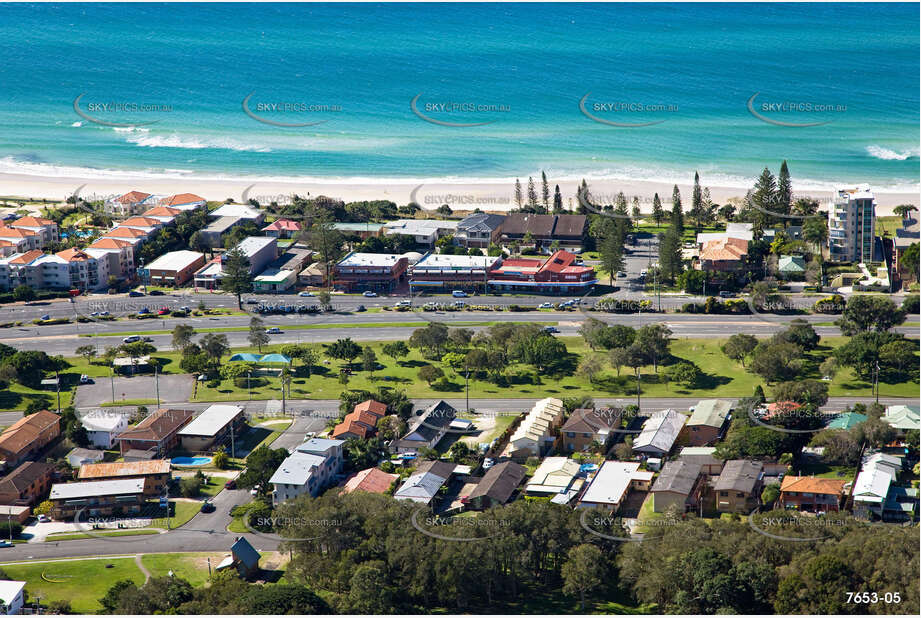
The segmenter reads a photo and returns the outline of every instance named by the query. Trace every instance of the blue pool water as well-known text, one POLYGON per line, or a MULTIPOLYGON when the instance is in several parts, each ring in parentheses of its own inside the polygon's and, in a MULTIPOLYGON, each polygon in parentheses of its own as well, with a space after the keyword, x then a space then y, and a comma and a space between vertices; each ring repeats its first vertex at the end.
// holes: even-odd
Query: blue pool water
POLYGON ((178 457, 171 459, 171 464, 179 466, 201 466, 209 464, 213 459, 210 457, 205 457, 178 457))

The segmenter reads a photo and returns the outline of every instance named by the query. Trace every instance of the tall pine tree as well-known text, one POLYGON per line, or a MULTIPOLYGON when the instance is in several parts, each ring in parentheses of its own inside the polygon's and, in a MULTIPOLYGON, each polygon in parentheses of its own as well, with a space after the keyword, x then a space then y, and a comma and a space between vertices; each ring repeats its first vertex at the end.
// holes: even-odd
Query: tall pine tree
POLYGON ((659 226, 665 217, 664 209, 662 207, 661 200, 658 194, 659 193, 655 193, 653 199, 652 216, 656 226, 659 226))
POLYGON ((695 224, 695 231, 700 233, 701 223, 701 219, 703 218, 702 205, 702 192, 700 184, 699 173, 695 170, 692 198, 691 216, 693 217, 695 224))
POLYGON ((549 212, 550 206, 550 190, 546 174, 543 170, 541 173, 542 181, 542 202, 544 214, 545 213, 549 212))
POLYGON ((528 200, 528 206, 529 212, 536 212, 538 209, 538 199, 534 182, 533 177, 529 177, 528 182, 527 196, 528 200))
POLYGON ((560 189, 559 185, 556 185, 555 187, 553 199, 553 212, 557 214, 563 212, 563 200, 560 189))
POLYGON ((777 187, 777 212, 784 214, 790 214, 792 205, 792 186, 786 159, 781 164, 778 178, 777 187))
POLYGON ((672 204, 673 203, 671 215, 671 225, 677 233, 680 238, 683 234, 684 228, 684 220, 680 192, 676 184, 673 188, 672 204))
POLYGON ((518 209, 520 210, 523 205, 523 200, 522 187, 519 179, 516 179, 515 184, 515 193, 514 198, 518 209))

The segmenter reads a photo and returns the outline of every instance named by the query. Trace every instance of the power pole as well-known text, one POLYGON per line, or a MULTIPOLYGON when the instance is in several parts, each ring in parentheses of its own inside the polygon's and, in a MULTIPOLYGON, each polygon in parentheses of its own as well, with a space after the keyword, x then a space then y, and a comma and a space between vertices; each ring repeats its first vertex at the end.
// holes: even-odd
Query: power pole
POLYGON ((159 385, 158 378, 158 365, 154 362, 155 376, 155 384, 156 392, 157 406, 159 409, 160 405, 159 385))
POLYGON ((110 377, 112 393, 112 402, 114 405, 115 401, 115 395, 114 378, 115 372, 114 368, 111 368, 111 373, 110 377))
POLYGON ((61 412, 60 389, 60 382, 59 373, 56 369, 55 373, 56 379, 57 408, 57 412, 60 416, 61 412))

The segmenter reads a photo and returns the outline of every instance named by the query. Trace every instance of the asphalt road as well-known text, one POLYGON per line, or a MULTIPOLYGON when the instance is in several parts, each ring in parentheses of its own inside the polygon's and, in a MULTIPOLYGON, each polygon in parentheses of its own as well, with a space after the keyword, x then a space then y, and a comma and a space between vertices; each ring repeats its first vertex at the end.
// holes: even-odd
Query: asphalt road
MULTIPOLYGON (((575 336, 586 315, 611 323, 639 326, 665 322, 677 338, 724 337, 736 333, 769 336, 784 327, 783 321, 768 321, 760 316, 740 315, 650 314, 619 314, 572 311, 540 311, 516 313, 483 311, 439 312, 406 312, 303 314, 262 316, 266 328, 277 327, 282 333, 270 335, 270 343, 307 343, 330 342, 347 336, 357 341, 386 340, 405 340, 421 321, 437 321, 443 323, 505 321, 558 323, 561 335, 575 336), (291 328, 297 325, 317 325, 315 329, 291 328), (355 327, 359 325, 387 324, 380 327, 355 327), (405 322, 408 326, 394 326, 405 322)), ((188 324, 199 330, 210 329, 245 328, 249 326, 249 316, 221 316, 183 319, 132 321, 13 327, 0 331, 0 342, 21 350, 43 350, 50 354, 72 355, 78 346, 94 344, 101 353, 106 347, 121 345, 124 337, 134 334, 170 330, 180 323, 188 324)), ((249 346, 247 330, 224 332, 233 347, 249 346)), ((171 334, 149 334, 158 350, 171 350, 171 334)), ((839 328, 832 326, 819 326, 815 328, 821 336, 840 336, 839 328)), ((811 315, 804 318, 813 323, 831 322, 832 316, 811 315)), ((917 327, 900 327, 894 330, 910 335, 918 333, 917 327)), ((471 327, 479 331, 485 327, 471 327)))

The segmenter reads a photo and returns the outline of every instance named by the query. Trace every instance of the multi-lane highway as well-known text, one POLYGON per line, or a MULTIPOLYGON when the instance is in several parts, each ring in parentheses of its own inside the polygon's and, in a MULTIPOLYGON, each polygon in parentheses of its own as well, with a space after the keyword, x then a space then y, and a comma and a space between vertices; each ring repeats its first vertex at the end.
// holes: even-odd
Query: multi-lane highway
MULTIPOLYGON (((655 323, 666 323, 677 337, 722 337, 738 332, 767 337, 783 327, 784 319, 777 316, 742 315, 648 314, 615 314, 596 312, 546 310, 526 312, 470 311, 355 312, 360 303, 368 308, 391 306, 401 297, 373 298, 342 296, 335 299, 336 311, 330 313, 269 315, 261 316, 267 328, 277 327, 282 331, 271 336, 271 343, 329 342, 347 336, 358 341, 406 339, 411 331, 425 321, 436 321, 448 324, 468 322, 479 323, 495 321, 546 322, 558 325, 561 335, 575 335, 586 314, 608 322, 636 326, 655 323)), ((188 297, 157 297, 145 299, 90 300, 73 303, 64 301, 38 307, 23 305, 9 309, 10 314, 0 312, 0 322, 22 321, 20 326, 13 325, 0 330, 0 343, 23 349, 44 350, 50 354, 73 355, 76 347, 93 343, 101 350, 108 346, 120 345, 124 337, 135 334, 149 334, 158 350, 171 349, 171 335, 165 333, 181 323, 190 325, 202 332, 217 331, 225 333, 232 346, 247 346, 249 315, 214 316, 136 320, 93 321, 41 326, 34 325, 28 317, 38 311, 53 317, 88 315, 94 311, 109 310, 112 315, 124 315, 145 305, 153 309, 162 306, 175 307, 198 304, 188 297)), ((511 303, 534 306, 547 301, 546 297, 507 298, 484 296, 466 300, 472 304, 507 305, 511 303)), ((210 296, 208 306, 230 308, 236 305, 230 296, 210 296)), ((291 302, 312 303, 312 299, 287 296, 265 299, 268 303, 291 302)), ((815 327, 820 336, 840 335, 838 327, 824 325, 815 327)), ((827 324, 833 320, 832 316, 811 315, 804 318, 811 322, 827 324)), ((917 327, 909 326, 896 329, 907 334, 917 334, 917 327)), ((687 296, 674 301, 689 302, 687 296)), ((244 305, 251 311, 256 305, 244 305)), ((470 326, 478 331, 484 326, 470 326)), ((450 296, 437 299, 446 302, 450 296)))

